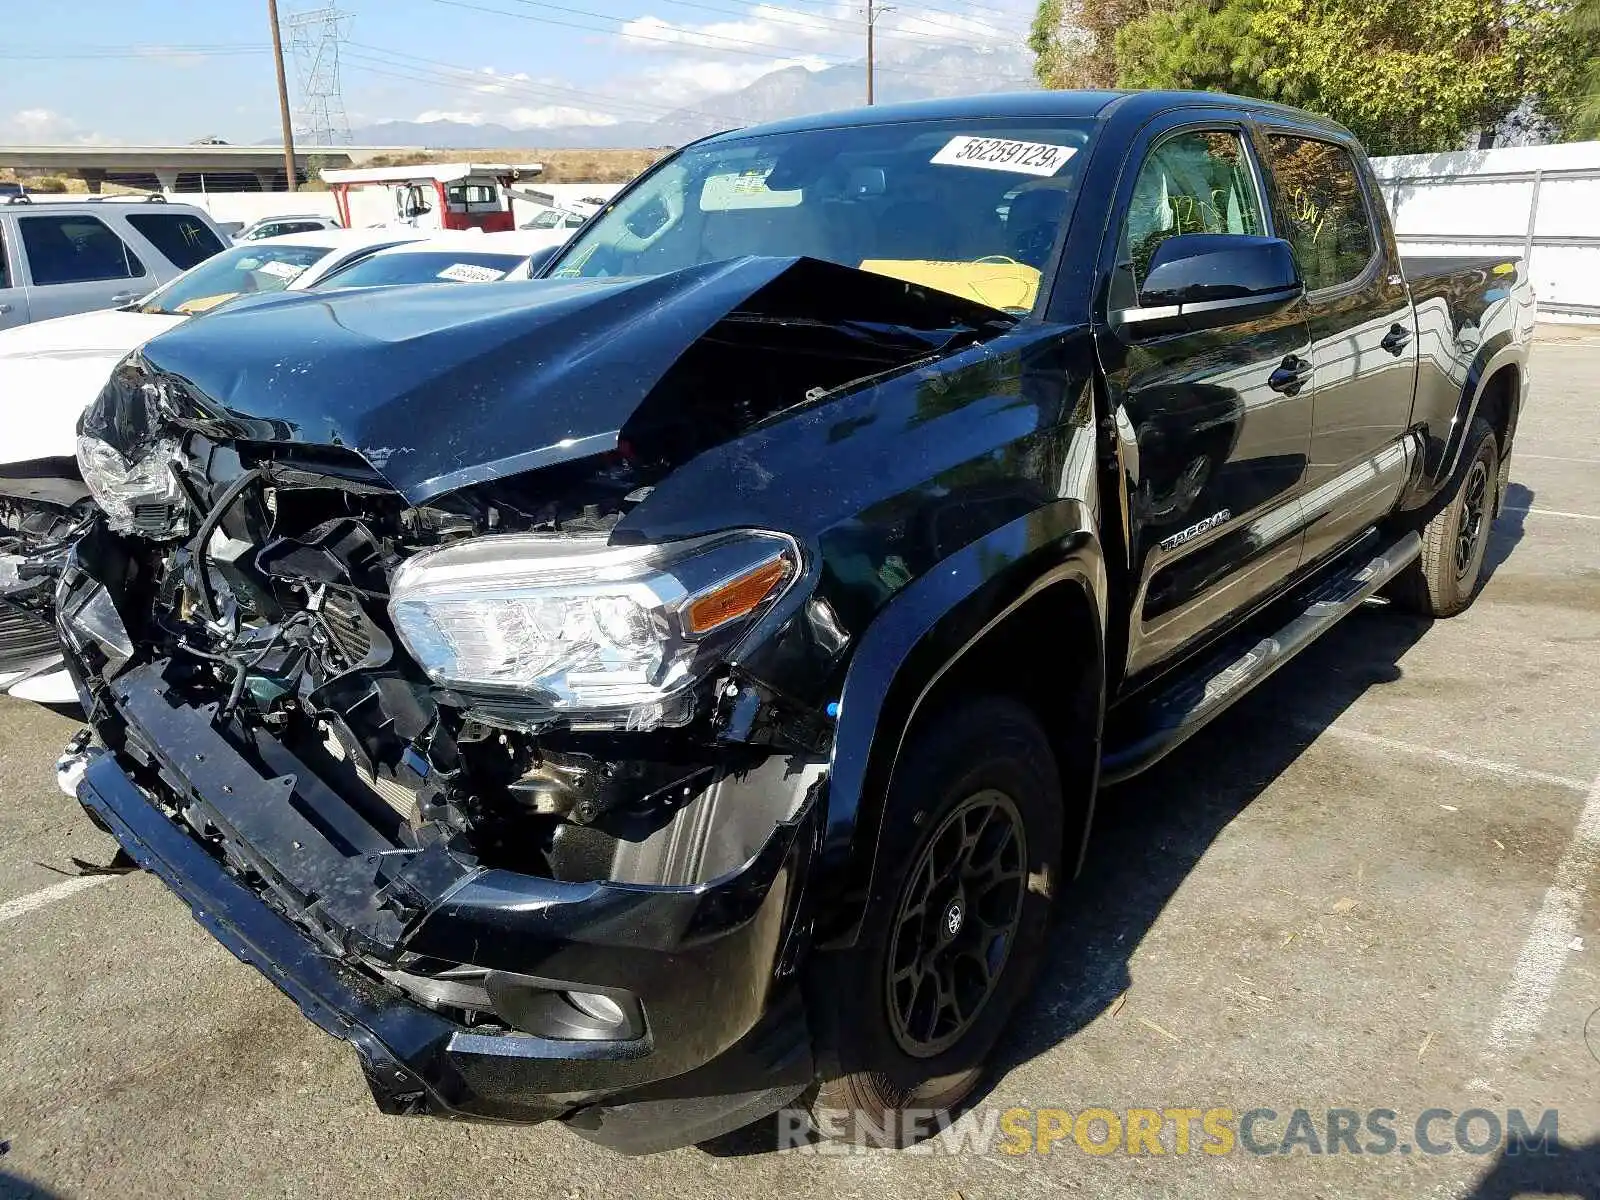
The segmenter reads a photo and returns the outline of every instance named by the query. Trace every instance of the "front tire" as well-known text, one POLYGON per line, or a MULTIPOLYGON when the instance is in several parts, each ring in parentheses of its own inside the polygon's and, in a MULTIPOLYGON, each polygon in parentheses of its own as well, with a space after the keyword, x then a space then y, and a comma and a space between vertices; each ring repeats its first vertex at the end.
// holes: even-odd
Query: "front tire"
POLYGON ((811 969, 811 1001, 823 1078, 813 1104, 814 1124, 823 1135, 865 1145, 903 1146, 933 1131, 978 1084, 987 1057, 1030 987, 1044 947, 1051 903, 1060 871, 1063 810, 1059 776, 1048 738, 1029 709, 1013 700, 991 696, 954 708, 924 725, 903 747, 886 805, 875 886, 857 947, 821 956, 811 969))
POLYGON ((1422 529, 1421 555, 1391 584, 1390 595, 1398 606, 1425 617, 1446 618, 1463 612, 1473 603, 1481 584, 1482 570, 1498 499, 1500 468, 1498 441, 1490 425, 1476 418, 1470 428, 1464 466, 1453 497, 1422 529))

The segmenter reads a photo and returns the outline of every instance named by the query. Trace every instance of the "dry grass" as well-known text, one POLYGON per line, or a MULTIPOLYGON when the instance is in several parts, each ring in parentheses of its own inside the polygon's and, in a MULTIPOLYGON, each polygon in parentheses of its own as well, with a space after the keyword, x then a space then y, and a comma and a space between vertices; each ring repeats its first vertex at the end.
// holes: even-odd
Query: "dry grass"
POLYGON ((435 150, 418 154, 404 153, 378 156, 371 160, 371 166, 400 166, 469 160, 512 163, 541 162, 546 167, 539 180, 551 183, 583 182, 590 183, 621 183, 629 181, 669 152, 664 149, 482 149, 478 150, 435 150))

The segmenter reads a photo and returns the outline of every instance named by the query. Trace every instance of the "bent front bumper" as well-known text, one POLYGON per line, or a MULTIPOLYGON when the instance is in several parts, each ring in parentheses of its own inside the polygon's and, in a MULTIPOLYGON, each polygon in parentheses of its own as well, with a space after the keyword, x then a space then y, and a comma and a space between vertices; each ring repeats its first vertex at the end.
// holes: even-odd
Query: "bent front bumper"
POLYGON ((395 855, 372 851, 354 808, 330 812, 330 792, 277 753, 271 778, 236 749, 209 709, 182 705, 164 691, 159 664, 130 672, 112 685, 116 711, 127 734, 118 758, 102 754, 84 774, 78 799, 142 867, 161 877, 217 939, 284 991, 318 1027, 353 1044, 382 1110, 528 1122, 583 1113, 578 1123, 598 1128, 609 1103, 760 1091, 775 1067, 803 1083, 811 1070, 799 1008, 777 1003, 791 990, 779 974, 812 844, 815 806, 808 794, 744 867, 704 884, 677 886, 566 882, 479 866, 452 877, 441 858, 414 853, 398 871, 395 855), (383 980, 372 964, 411 962, 410 956, 475 964, 558 989, 616 995, 636 1002, 640 1020, 622 1036, 549 1037, 478 1029, 420 1003, 383 980), (753 1080, 717 1069, 730 1060, 754 1064, 753 1080), (311 878, 320 879, 323 895, 305 895, 311 878))

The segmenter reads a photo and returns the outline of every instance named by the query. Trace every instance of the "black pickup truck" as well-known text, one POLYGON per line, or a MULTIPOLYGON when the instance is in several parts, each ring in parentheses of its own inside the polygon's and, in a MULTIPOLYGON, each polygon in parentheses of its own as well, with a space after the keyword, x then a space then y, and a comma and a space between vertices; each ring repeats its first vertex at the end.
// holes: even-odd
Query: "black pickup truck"
POLYGON ((1472 603, 1524 395, 1534 303, 1517 260, 1453 261, 1407 275, 1365 155, 1345 130, 1300 112, 1216 95, 1064 92, 869 109, 718 135, 668 157, 593 218, 529 283, 490 289, 412 287, 245 302, 157 338, 123 362, 78 429, 81 472, 106 515, 75 544, 57 592, 58 621, 91 726, 61 768, 89 815, 325 1030, 352 1043, 383 1111, 567 1124, 601 1143, 636 1152, 703 1140, 799 1102, 830 1111, 829 1130, 902 1143, 965 1098, 1030 986, 1054 901, 1085 859, 1098 787, 1148 767, 1370 596, 1441 618, 1472 603))

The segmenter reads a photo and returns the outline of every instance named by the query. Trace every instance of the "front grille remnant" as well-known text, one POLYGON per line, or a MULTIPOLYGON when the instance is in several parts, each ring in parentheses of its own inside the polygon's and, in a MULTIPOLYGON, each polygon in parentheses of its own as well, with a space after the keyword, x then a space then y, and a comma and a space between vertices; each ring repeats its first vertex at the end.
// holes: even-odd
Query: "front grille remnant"
POLYGON ((54 627, 40 615, 0 602, 0 671, 24 670, 53 660, 60 653, 58 639, 54 627))
POLYGON ((365 662, 373 651, 370 627, 358 601, 352 596, 345 593, 330 590, 324 598, 320 610, 323 626, 332 645, 346 662, 352 665, 365 662))

